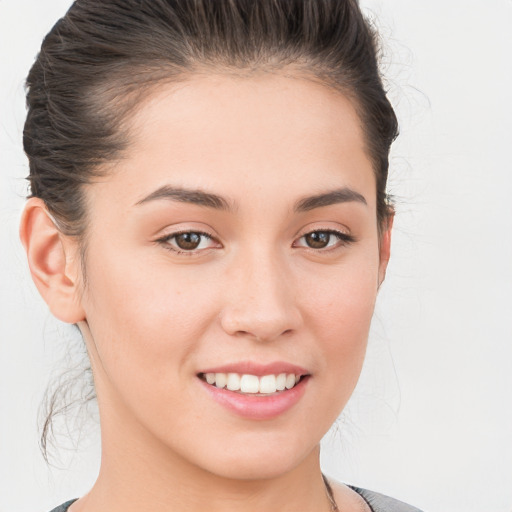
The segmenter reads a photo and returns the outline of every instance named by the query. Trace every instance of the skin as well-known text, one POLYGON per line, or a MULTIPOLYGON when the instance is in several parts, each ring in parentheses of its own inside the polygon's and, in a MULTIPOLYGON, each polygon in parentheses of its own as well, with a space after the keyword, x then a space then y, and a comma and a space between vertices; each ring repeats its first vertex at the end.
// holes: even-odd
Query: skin
MULTIPOLYGON (((262 74, 244 78, 222 75, 199 76, 179 85, 160 86, 130 119, 131 144, 126 154, 105 177, 85 188, 89 211, 86 264, 87 286, 83 285, 77 242, 60 234, 38 198, 27 202, 20 230, 35 282, 55 317, 81 326, 91 359, 100 409, 103 453, 100 474, 93 489, 71 507, 71 512, 162 511, 308 511, 329 510, 319 463, 319 442, 349 400, 361 372, 375 300, 389 260, 391 220, 378 235, 375 180, 357 113, 348 98, 308 79, 290 76, 262 74), (204 369, 244 360, 260 362, 284 361, 304 367, 310 375, 304 395, 291 409, 271 420, 244 419, 211 399, 196 374, 204 369), (231 209, 218 209, 165 197, 143 200, 166 185, 220 195, 231 209), (341 189, 354 191, 364 198, 298 211, 293 209, 303 198, 341 189), (177 253, 174 232, 208 232, 193 254, 177 253), (354 238, 350 243, 331 234, 327 248, 310 248, 305 234, 331 229, 354 238)), ((334 492, 341 511, 368 510, 357 495, 339 483, 334 492)))

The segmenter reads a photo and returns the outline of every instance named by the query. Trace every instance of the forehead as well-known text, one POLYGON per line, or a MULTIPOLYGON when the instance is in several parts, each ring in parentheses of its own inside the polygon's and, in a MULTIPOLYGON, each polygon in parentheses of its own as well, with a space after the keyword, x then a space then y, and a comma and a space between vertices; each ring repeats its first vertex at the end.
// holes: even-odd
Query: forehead
POLYGON ((105 184, 118 187, 117 193, 135 202, 156 187, 171 183, 177 186, 214 189, 228 196, 236 196, 258 188, 281 189, 281 198, 285 199, 285 192, 301 194, 305 191, 314 192, 330 187, 347 186, 355 188, 374 189, 374 178, 370 160, 367 155, 360 119, 350 100, 342 94, 319 83, 302 77, 276 74, 261 74, 248 77, 222 75, 196 76, 184 82, 159 86, 140 106, 129 120, 130 142, 125 155, 105 184))

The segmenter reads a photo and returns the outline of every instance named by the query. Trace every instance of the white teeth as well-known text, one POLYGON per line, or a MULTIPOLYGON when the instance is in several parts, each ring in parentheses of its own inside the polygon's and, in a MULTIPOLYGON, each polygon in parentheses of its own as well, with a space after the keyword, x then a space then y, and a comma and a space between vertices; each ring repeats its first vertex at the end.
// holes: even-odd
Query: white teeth
POLYGON ((285 385, 287 389, 290 389, 294 387, 295 385, 295 375, 293 374, 288 374, 286 378, 286 383, 285 385))
POLYGON ((218 388, 226 388, 231 391, 239 391, 242 393, 255 394, 259 393, 264 394, 272 394, 287 389, 291 389, 301 380, 301 375, 289 374, 283 373, 276 375, 266 375, 260 377, 248 374, 241 375, 237 373, 207 373, 203 375, 208 384, 214 385, 218 388))
POLYGON ((227 389, 232 391, 236 391, 240 390, 241 386, 241 379, 238 373, 229 373, 227 377, 227 389))
POLYGON ((244 393, 259 393, 259 379, 257 376, 244 374, 241 378, 240 385, 240 390, 244 393))
POLYGON ((259 392, 264 394, 275 393, 276 391, 276 379, 275 375, 267 375, 260 378, 259 387, 259 392))
POLYGON ((215 376, 215 383, 216 387, 220 388, 224 388, 226 386, 227 380, 227 375, 224 373, 216 373, 215 376))
POLYGON ((285 389, 286 385, 286 374, 284 373, 277 375, 276 384, 276 388, 278 391, 282 391, 285 389))

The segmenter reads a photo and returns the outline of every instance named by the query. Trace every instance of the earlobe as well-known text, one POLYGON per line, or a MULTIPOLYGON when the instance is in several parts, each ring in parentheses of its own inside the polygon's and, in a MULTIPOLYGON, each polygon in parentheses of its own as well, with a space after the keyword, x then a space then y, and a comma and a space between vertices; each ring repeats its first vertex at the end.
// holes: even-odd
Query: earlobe
POLYGON ((380 236, 379 257, 379 280, 378 287, 380 288, 385 278, 388 264, 390 258, 391 242, 391 236, 394 218, 394 212, 390 212, 387 218, 383 227, 383 231, 380 236))
POLYGON ((76 323, 84 319, 84 312, 79 300, 79 266, 73 257, 70 243, 66 244, 64 235, 60 231, 48 212, 44 203, 40 198, 30 198, 25 206, 20 223, 20 238, 25 249, 32 278, 39 292, 47 304, 52 314, 59 319, 67 323, 76 323))

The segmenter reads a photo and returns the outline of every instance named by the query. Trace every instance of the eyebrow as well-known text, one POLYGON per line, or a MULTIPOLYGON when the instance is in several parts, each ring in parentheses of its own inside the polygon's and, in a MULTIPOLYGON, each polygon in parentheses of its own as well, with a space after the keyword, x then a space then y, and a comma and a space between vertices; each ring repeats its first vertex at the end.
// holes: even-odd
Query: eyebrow
MULTIPOLYGON (((197 189, 189 189, 164 185, 137 202, 136 206, 157 200, 170 200, 202 206, 219 210, 230 211, 234 210, 234 204, 223 197, 216 194, 207 192, 197 189)), ((348 202, 358 202, 366 205, 367 202, 363 195, 347 187, 342 188, 302 198, 295 203, 294 212, 305 212, 318 208, 348 202)))
POLYGON ((231 211, 233 209, 229 202, 224 198, 218 195, 200 190, 188 189, 166 185, 159 188, 147 196, 136 203, 136 206, 144 204, 152 201, 165 199, 202 206, 215 209, 231 211))
POLYGON ((297 212, 304 212, 319 208, 341 203, 352 202, 358 202, 367 205, 367 202, 364 196, 354 190, 346 187, 304 198, 296 202, 294 209, 297 212))

